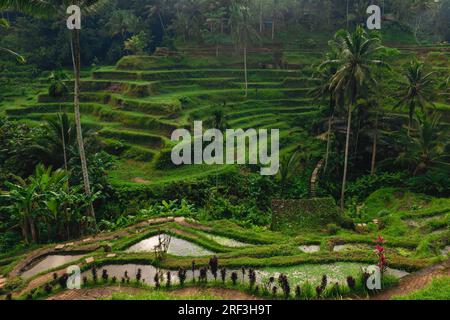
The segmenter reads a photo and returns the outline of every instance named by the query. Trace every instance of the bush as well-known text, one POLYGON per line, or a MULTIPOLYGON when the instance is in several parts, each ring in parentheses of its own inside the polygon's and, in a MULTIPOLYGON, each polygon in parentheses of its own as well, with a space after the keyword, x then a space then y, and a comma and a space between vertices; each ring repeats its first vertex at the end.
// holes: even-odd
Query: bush
POLYGON ((334 224, 330 223, 332 224, 327 224, 326 229, 327 234, 332 235, 336 235, 339 231, 339 227, 335 224, 334 224))
POLYGON ((448 179, 448 173, 434 171, 430 171, 423 175, 418 176, 411 178, 406 181, 406 184, 408 188, 415 192, 429 194, 429 195, 446 197, 450 196, 450 179, 448 179))
POLYGON ((359 201, 361 201, 368 197, 372 193, 377 190, 381 188, 396 187, 401 187, 405 185, 405 180, 408 175, 402 172, 398 172, 394 173, 383 173, 375 175, 369 175, 363 176, 355 181, 348 183, 346 194, 347 198, 355 198, 359 201))

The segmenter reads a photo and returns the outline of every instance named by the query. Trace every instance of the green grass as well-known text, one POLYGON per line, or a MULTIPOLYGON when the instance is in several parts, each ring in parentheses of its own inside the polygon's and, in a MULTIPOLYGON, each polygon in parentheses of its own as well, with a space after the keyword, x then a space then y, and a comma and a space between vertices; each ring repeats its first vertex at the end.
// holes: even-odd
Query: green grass
POLYGON ((395 300, 450 300, 450 276, 444 276, 437 278, 433 279, 431 283, 424 288, 404 296, 396 296, 392 298, 395 300))
MULTIPOLYGON (((153 291, 133 295, 124 293, 114 293, 111 298, 104 300, 180 300, 180 297, 175 295, 169 291, 161 291, 151 290, 153 291)), ((204 294, 201 293, 197 294, 191 294, 188 296, 183 296, 182 299, 185 300, 221 300, 221 297, 210 294, 204 294)))

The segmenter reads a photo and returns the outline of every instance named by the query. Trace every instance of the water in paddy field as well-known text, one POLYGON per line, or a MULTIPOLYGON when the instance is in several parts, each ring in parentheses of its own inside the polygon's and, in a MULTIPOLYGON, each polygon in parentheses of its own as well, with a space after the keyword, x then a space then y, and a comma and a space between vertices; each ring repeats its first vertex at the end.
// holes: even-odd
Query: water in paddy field
POLYGON ((233 239, 222 236, 214 235, 215 234, 204 233, 202 232, 201 234, 210 239, 223 246, 230 247, 242 247, 249 246, 250 244, 238 241, 238 240, 233 239))
POLYGON ((341 245, 336 245, 333 247, 333 251, 336 252, 345 252, 359 250, 373 250, 371 247, 365 244, 345 244, 341 245))
MULTIPOLYGON (((256 284, 267 284, 270 277, 274 277, 276 281, 281 273, 287 275, 291 285, 304 284, 306 281, 314 285, 319 285, 323 274, 327 275, 330 283, 336 283, 345 284, 347 276, 358 277, 362 267, 367 267, 367 265, 356 263, 336 263, 334 264, 310 265, 304 265, 288 267, 275 267, 256 270, 256 284)), ((117 283, 120 283, 122 278, 125 278, 125 271, 131 281, 136 281, 136 275, 141 268, 141 282, 154 287, 155 282, 154 279, 156 272, 159 272, 159 277, 161 286, 166 285, 168 276, 166 272, 170 271, 166 269, 158 269, 150 265, 126 264, 124 265, 107 265, 97 268, 97 281, 101 282, 103 270, 107 271, 109 281, 115 276, 117 283)), ((237 283, 248 283, 248 270, 247 268, 244 277, 241 270, 237 270, 227 269, 226 276, 226 281, 231 281, 231 273, 236 272, 238 276, 237 283)), ((399 278, 409 274, 401 270, 391 269, 389 267, 387 273, 399 278)), ((177 270, 170 270, 171 278, 171 284, 178 284, 179 282, 177 270)), ((188 269, 186 273, 186 283, 191 282, 193 277, 192 270, 188 269)), ((82 276, 92 280, 92 270, 86 270, 82 276)), ((207 276, 208 282, 214 279, 210 270, 208 270, 207 276)), ((220 265, 217 277, 217 281, 221 281, 220 270, 220 265)), ((199 270, 195 270, 195 279, 198 280, 199 274, 199 270)))
POLYGON ((53 269, 71 262, 81 259, 85 255, 49 255, 39 262, 32 267, 21 274, 22 278, 27 279, 37 274, 47 270, 53 269))
POLYGON ((320 245, 301 245, 300 247, 299 245, 299 250, 305 253, 314 253, 320 251, 320 245))
MULTIPOLYGON (((193 256, 191 257, 200 256, 205 256, 214 254, 215 253, 202 247, 198 245, 182 239, 174 237, 171 237, 171 240, 168 249, 167 253, 178 256, 193 256)), ((143 240, 128 248, 125 252, 153 252, 155 247, 159 244, 159 236, 157 235, 150 238, 143 240)), ((162 235, 163 237, 166 235, 162 235)))
MULTIPOLYGON (((103 270, 107 271, 109 279, 116 277, 118 283, 120 283, 126 271, 127 271, 130 281, 135 281, 139 269, 141 269, 141 281, 152 286, 155 284, 154 278, 157 271, 159 272, 161 286, 166 285, 168 276, 166 272, 170 271, 166 269, 158 269, 150 265, 128 264, 124 265, 106 265, 97 269, 97 273, 98 281, 102 281, 102 276, 103 270)), ((171 284, 179 284, 178 271, 176 270, 170 270, 171 276, 171 284)), ((193 277, 192 270, 188 269, 186 273, 186 282, 191 282, 193 277)), ((83 272, 82 276, 92 280, 92 270, 88 270, 83 272)), ((210 270, 208 270, 207 277, 208 281, 215 279, 210 270)), ((233 270, 227 270, 226 278, 229 280, 233 270)), ((195 278, 198 279, 199 275, 199 270, 195 270, 195 278)), ((217 276, 218 282, 220 279, 220 271, 219 270, 217 276)))

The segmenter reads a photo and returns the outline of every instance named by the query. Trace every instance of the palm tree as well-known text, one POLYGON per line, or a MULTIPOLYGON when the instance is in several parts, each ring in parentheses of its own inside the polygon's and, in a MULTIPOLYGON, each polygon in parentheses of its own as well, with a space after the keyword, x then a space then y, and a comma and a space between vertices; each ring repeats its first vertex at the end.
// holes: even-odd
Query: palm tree
POLYGON ((418 44, 420 44, 418 37, 418 35, 421 25, 423 16, 425 12, 432 8, 437 1, 435 0, 413 0, 411 5, 413 11, 416 15, 416 24, 414 30, 414 36, 417 43, 418 44))
POLYGON ((212 128, 217 129, 221 131, 224 131, 227 127, 228 126, 227 123, 226 116, 223 110, 220 109, 219 110, 217 106, 211 117, 210 122, 212 126, 212 128))
POLYGON ((334 64, 338 65, 338 69, 331 81, 331 86, 336 93, 342 92, 347 99, 348 104, 346 137, 344 161, 344 168, 341 192, 341 208, 344 208, 345 200, 345 193, 348 171, 348 163, 353 107, 359 94, 361 93, 361 89, 369 83, 376 84, 376 82, 372 76, 372 66, 388 66, 382 61, 371 58, 375 52, 382 48, 379 44, 380 40, 378 37, 371 37, 360 27, 358 27, 352 35, 347 31, 339 31, 336 35, 332 45, 340 50, 338 59, 326 61, 326 64, 334 64))
POLYGON ((160 23, 162 32, 164 36, 166 33, 167 28, 164 22, 164 17, 168 9, 170 4, 170 0, 155 0, 157 1, 153 1, 153 4, 147 5, 145 7, 145 11, 148 18, 153 18, 151 17, 157 16, 158 19, 160 23))
POLYGON ((280 183, 282 187, 286 187, 292 178, 293 175, 298 172, 300 165, 300 159, 298 150, 297 150, 290 154, 291 155, 286 155, 282 158, 278 175, 280 183))
POLYGON ((427 73, 424 72, 424 63, 415 60, 410 63, 405 72, 404 77, 407 79, 399 84, 401 85, 400 92, 395 96, 400 99, 400 100, 396 107, 407 106, 409 118, 408 125, 408 137, 410 134, 412 122, 417 108, 418 107, 423 111, 428 104, 432 104, 431 100, 433 83, 432 77, 434 73, 433 72, 427 73))
POLYGON ((116 10, 112 15, 106 25, 109 31, 110 35, 114 37, 120 35, 121 40, 125 41, 128 34, 135 33, 138 29, 140 21, 138 17, 130 10, 116 10))
MULTIPOLYGON (((34 0, 30 1, 18 0, 0 0, 0 9, 7 8, 11 8, 15 10, 41 16, 47 16, 66 17, 66 9, 71 5, 77 5, 82 8, 87 12, 93 11, 103 4, 104 0, 34 0)), ((81 124, 80 103, 81 60, 80 37, 80 30, 74 29, 71 33, 71 48, 74 72, 74 109, 76 128, 78 147, 80 158, 83 180, 85 192, 88 197, 92 195, 88 171, 81 124)), ((88 210, 93 219, 93 225, 97 231, 97 227, 94 209, 92 203, 88 210)))
POLYGON ((448 146, 449 136, 449 132, 441 130, 439 122, 440 122, 440 116, 437 112, 429 116, 423 114, 417 117, 418 130, 416 134, 412 139, 412 144, 409 149, 410 157, 415 168, 412 175, 416 175, 420 173, 425 173, 432 167, 439 169, 440 168, 445 168, 448 170, 450 167, 449 162, 450 156, 446 150, 446 143, 448 146))
MULTIPOLYGON (((336 67, 330 64, 323 64, 318 67, 315 75, 313 75, 313 80, 318 84, 310 90, 309 94, 311 94, 315 100, 322 102, 324 100, 328 99, 328 106, 326 112, 328 118, 327 141, 326 153, 325 158, 324 171, 328 170, 327 169, 329 156, 331 144, 332 126, 333 121, 335 112, 337 97, 331 85, 332 79, 337 70, 336 67)), ((337 56, 335 51, 326 54, 326 61, 336 60, 337 56)))
POLYGON ((69 78, 66 73, 62 70, 58 70, 50 73, 51 74, 47 77, 50 83, 48 95, 52 97, 59 97, 64 95, 69 92, 66 83, 66 82, 69 78))
POLYGON ((247 54, 248 44, 252 42, 255 39, 259 39, 259 36, 252 26, 251 23, 249 0, 234 0, 230 10, 231 10, 230 20, 229 21, 232 28, 234 32, 234 36, 237 46, 241 45, 243 47, 244 55, 244 63, 245 93, 245 97, 249 96, 248 95, 248 82, 247 59, 247 54))
MULTIPOLYGON (((75 155, 75 151, 77 147, 76 126, 66 113, 60 114, 59 113, 56 118, 48 119, 46 128, 47 126, 46 134, 39 139, 33 147, 33 151, 41 156, 42 161, 46 164, 58 168, 64 167, 67 172, 68 168, 68 164, 71 158, 75 155)), ((91 131, 89 129, 83 128, 83 138, 86 140, 91 135, 91 131)))
POLYGON ((371 175, 375 175, 376 163, 377 147, 379 136, 379 125, 380 109, 379 102, 380 101, 376 100, 372 102, 372 106, 376 109, 375 112, 374 130, 373 135, 372 151, 371 166, 371 175))

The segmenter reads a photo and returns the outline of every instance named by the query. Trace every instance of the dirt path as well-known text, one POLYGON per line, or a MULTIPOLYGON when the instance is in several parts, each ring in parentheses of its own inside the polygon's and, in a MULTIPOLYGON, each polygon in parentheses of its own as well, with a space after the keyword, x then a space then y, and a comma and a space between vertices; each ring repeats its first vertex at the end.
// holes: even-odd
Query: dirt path
POLYGON ((390 300, 393 296, 402 295, 406 295, 421 289, 425 287, 435 278, 441 276, 450 276, 450 259, 444 262, 421 270, 417 272, 411 274, 401 279, 399 285, 395 287, 386 290, 375 296, 371 297, 372 300, 390 300))
MULTIPOLYGON (((115 293, 123 293, 133 295, 144 293, 148 290, 138 288, 128 287, 111 286, 109 287, 104 287, 75 290, 67 290, 59 293, 47 299, 48 300, 94 300, 111 297, 115 293)), ((211 295, 223 300, 257 300, 258 298, 237 290, 216 288, 205 288, 192 287, 188 288, 178 289, 167 292, 176 299, 180 299, 181 300, 190 296, 197 295, 211 295)))

